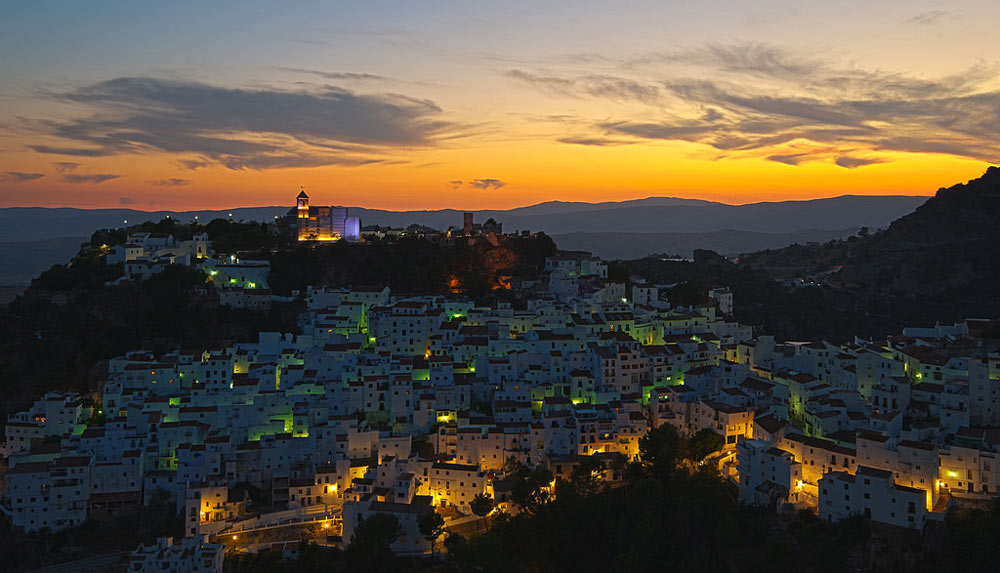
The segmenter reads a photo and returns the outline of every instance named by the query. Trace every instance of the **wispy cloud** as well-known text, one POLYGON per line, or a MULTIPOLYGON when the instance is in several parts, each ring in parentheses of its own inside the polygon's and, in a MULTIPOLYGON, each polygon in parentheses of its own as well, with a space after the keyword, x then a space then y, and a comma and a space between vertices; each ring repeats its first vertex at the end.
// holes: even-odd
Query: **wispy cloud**
POLYGON ((382 161, 384 154, 396 149, 433 146, 442 138, 456 135, 460 127, 440 118, 442 110, 431 101, 390 94, 369 95, 329 86, 309 91, 226 88, 203 83, 145 77, 127 77, 104 81, 68 92, 49 95, 93 111, 91 115, 68 121, 39 120, 35 123, 49 135, 66 140, 66 145, 32 145, 36 152, 91 157, 132 153, 165 152, 183 155, 178 160, 191 168, 217 163, 231 169, 263 169, 333 165, 362 165, 382 161))
POLYGON ((52 164, 57 173, 66 173, 74 171, 78 169, 81 165, 80 163, 70 162, 57 162, 52 164))
POLYGON ((931 25, 937 22, 956 18, 957 16, 948 11, 940 10, 933 10, 918 14, 903 21, 904 24, 925 25, 931 25))
POLYGON ((0 176, 0 181, 5 181, 11 183, 24 183, 45 177, 45 173, 26 173, 22 171, 9 171, 0 176))
POLYGON ((556 139, 558 142, 563 143, 587 146, 606 147, 612 146, 625 145, 633 142, 624 140, 593 136, 569 136, 556 139))
POLYGON ((162 179, 149 181, 150 184, 155 186, 170 187, 176 187, 189 185, 191 182, 190 180, 181 178, 168 178, 166 179, 162 179))
POLYGON ((346 72, 331 72, 291 67, 279 67, 281 70, 317 76, 329 80, 383 80, 388 79, 384 76, 370 73, 346 72))
POLYGON ((106 150, 90 148, 83 148, 45 145, 37 144, 33 145, 28 145, 29 148, 40 153, 74 156, 87 157, 101 157, 109 154, 106 150))
POLYGON ((806 153, 796 153, 798 154, 774 155, 768 156, 766 159, 770 161, 781 163, 788 165, 796 166, 808 159, 810 154, 806 153))
MULTIPOLYGON (((621 76, 511 70, 506 75, 543 92, 617 103, 626 99, 650 105, 642 109, 622 104, 612 118, 591 123, 591 133, 555 137, 558 141, 588 145, 603 145, 650 140, 672 140, 698 143, 726 152, 727 157, 756 157, 791 165, 823 160, 849 169, 886 161, 877 152, 907 152, 940 153, 994 162, 1000 155, 1000 91, 995 87, 1000 76, 996 65, 977 65, 955 75, 929 79, 900 72, 866 69, 765 44, 710 45, 689 51, 636 56, 617 63, 621 76), (606 89, 602 86, 633 86, 628 89, 606 89), (845 150, 861 150, 862 156, 849 155, 845 150)), ((602 65, 610 68, 614 62, 601 60, 602 65)))
POLYGON ((496 190, 504 187, 507 183, 501 180, 492 178, 480 178, 467 181, 459 180, 454 180, 448 181, 448 184, 454 191, 466 185, 475 189, 488 190, 496 190))
POLYGON ((841 156, 836 158, 835 163, 839 166, 851 169, 857 168, 863 166, 886 162, 882 159, 876 158, 866 158, 846 156, 841 156))
POLYGON ((12 171, 7 171, 6 173, 0 176, 0 181, 20 183, 33 181, 44 177, 44 174, 40 173, 35 173, 12 171))
POLYGON ((469 185, 475 188, 484 190, 491 189, 496 190, 505 186, 506 182, 496 179, 474 179, 469 181, 469 185))
POLYGON ((574 97, 592 97, 620 101, 636 101, 649 104, 656 103, 662 99, 662 92, 659 86, 625 78, 606 75, 585 75, 569 79, 553 75, 540 75, 517 69, 506 71, 507 77, 556 94, 574 97))
POLYGON ((76 184, 99 184, 122 176, 115 174, 92 174, 70 173, 65 175, 61 178, 66 182, 76 184))

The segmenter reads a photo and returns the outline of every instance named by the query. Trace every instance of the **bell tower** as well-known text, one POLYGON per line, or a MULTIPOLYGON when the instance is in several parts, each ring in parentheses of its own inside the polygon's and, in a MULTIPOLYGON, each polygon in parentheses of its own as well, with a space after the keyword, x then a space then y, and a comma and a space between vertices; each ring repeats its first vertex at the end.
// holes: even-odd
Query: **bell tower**
POLYGON ((297 197, 297 213, 298 219, 308 219, 309 215, 309 196, 305 193, 304 188, 300 188, 301 190, 297 197))

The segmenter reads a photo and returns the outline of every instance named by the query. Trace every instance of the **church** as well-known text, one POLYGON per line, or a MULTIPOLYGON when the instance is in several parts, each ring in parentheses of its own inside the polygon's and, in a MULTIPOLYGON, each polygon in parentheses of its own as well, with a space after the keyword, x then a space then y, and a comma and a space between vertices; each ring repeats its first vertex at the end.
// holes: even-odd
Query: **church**
POLYGON ((360 237, 360 220, 356 217, 350 217, 346 207, 321 206, 309 206, 309 197, 303 189, 297 197, 297 204, 295 209, 289 211, 289 218, 294 217, 297 225, 299 241, 336 241, 342 239, 350 241, 358 241, 360 237))

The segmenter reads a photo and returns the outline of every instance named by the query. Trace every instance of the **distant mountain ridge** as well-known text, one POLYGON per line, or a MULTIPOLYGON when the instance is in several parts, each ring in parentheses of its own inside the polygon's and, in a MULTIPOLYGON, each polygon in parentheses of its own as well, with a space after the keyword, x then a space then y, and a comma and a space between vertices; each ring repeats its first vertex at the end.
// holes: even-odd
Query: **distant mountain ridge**
MULTIPOLYGON (((483 210, 474 212, 478 222, 494 217, 509 231, 521 230, 542 231, 551 235, 562 235, 577 249, 584 241, 599 248, 591 249, 605 256, 633 258, 653 253, 690 251, 694 248, 714 248, 726 253, 778 247, 800 241, 827 240, 841 236, 847 230, 862 227, 879 228, 914 209, 927 198, 918 196, 843 196, 823 199, 732 205, 703 200, 668 197, 655 197, 617 202, 592 203, 552 201, 506 210, 483 210), (631 239, 623 239, 621 233, 635 234, 631 239), (600 237, 603 232, 617 234, 600 237), (616 243, 620 248, 607 248, 616 243), (580 234, 592 234, 589 239, 580 234)), ((200 222, 231 217, 235 220, 272 221, 289 211, 292 205, 192 211, 142 211, 131 209, 96 209, 24 207, 0 208, 0 284, 23 284, 31 276, 53 264, 66 261, 74 252, 73 244, 84 240, 97 230, 171 217, 187 222, 197 217, 200 222)), ((463 211, 455 209, 427 211, 392 211, 351 207, 364 225, 403 227, 416 224, 444 230, 462 225, 463 211)), ((314 200, 322 205, 322 195, 314 200)))
POLYGON ((691 259, 695 250, 705 249, 729 256, 744 252, 779 248, 793 244, 824 243, 837 239, 844 239, 858 232, 858 227, 839 230, 806 230, 787 233, 765 233, 749 231, 724 230, 701 233, 650 233, 604 232, 594 233, 582 232, 552 235, 561 249, 588 251, 604 259, 634 259, 653 254, 669 254, 691 259))
MULTIPOLYGON (((619 202, 590 203, 550 202, 507 210, 476 210, 477 220, 496 219, 508 230, 543 231, 550 234, 581 232, 706 232, 726 230, 781 233, 805 230, 838 230, 860 226, 880 227, 912 210, 927 198, 919 196, 844 196, 804 201, 788 201, 733 205, 693 199, 657 197, 619 202)), ((236 220, 268 221, 285 214, 292 206, 271 206, 218 210, 180 211, 143 211, 128 209, 104 209, 90 210, 70 208, 17 207, 0 209, 0 242, 32 241, 62 237, 89 236, 95 229, 159 219, 169 216, 187 221, 197 217, 202 221, 231 216, 236 220)), ((462 210, 450 209, 427 211, 390 211, 355 207, 350 209, 361 218, 362 224, 401 227, 418 224, 444 230, 462 225, 462 210)))

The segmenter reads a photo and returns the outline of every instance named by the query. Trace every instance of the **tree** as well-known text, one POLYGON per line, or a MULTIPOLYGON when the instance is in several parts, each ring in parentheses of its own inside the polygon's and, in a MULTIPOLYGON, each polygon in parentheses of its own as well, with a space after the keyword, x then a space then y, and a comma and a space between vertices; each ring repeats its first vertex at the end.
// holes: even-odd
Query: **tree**
POLYGON ((545 467, 540 467, 526 475, 521 471, 522 476, 513 482, 511 488, 511 500, 524 512, 530 514, 536 513, 538 509, 549 501, 549 487, 553 479, 553 473, 545 467))
POLYGON ((411 450, 416 453, 420 457, 428 459, 433 457, 435 453, 433 444, 430 441, 427 435, 420 435, 413 438, 411 444, 411 450))
POLYGON ((687 443, 687 458, 695 462, 701 461, 707 456, 723 447, 724 443, 723 437, 709 429, 702 429, 689 439, 687 443))
POLYGON ((668 479, 672 474, 678 460, 682 458, 684 447, 683 441, 675 428, 669 424, 664 424, 659 427, 648 432, 639 442, 639 449, 642 466, 655 477, 662 480, 668 479))
POLYGON ((519 460, 514 456, 509 456, 504 463, 504 470, 507 475, 515 479, 525 477, 530 473, 530 470, 519 460))
POLYGON ((390 547, 399 537, 401 533, 401 527, 396 517, 386 513, 376 513, 365 519, 361 519, 356 526, 348 547, 347 551, 352 560, 354 565, 364 570, 384 570, 393 560, 394 556, 390 547))
POLYGON ((470 503, 470 508, 474 514, 482 518, 488 532, 489 530, 489 523, 486 518, 492 511, 495 506, 495 501, 489 494, 479 493, 474 496, 470 503))
POLYGON ((433 557, 436 539, 444 533, 444 520, 442 516, 433 510, 418 517, 418 527, 421 535, 431 543, 431 551, 433 557))
POLYGON ((579 495, 585 498, 589 497, 599 492, 602 486, 604 468, 602 462, 593 456, 587 456, 571 471, 570 482, 573 487, 579 495))
POLYGON ((690 281, 684 281, 677 285, 669 291, 668 297, 671 304, 681 306, 693 306, 706 303, 710 300, 708 294, 708 289, 699 283, 690 281))
POLYGON ((629 268, 621 261, 616 260, 608 263, 608 277, 609 281, 625 283, 627 288, 631 275, 629 268))

